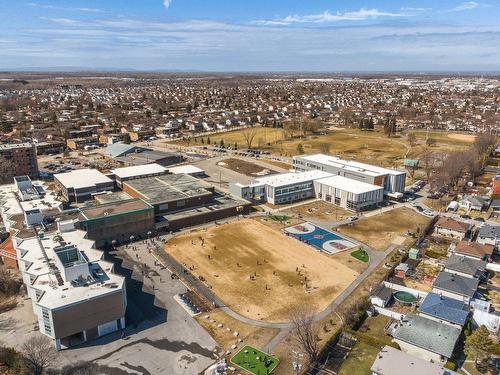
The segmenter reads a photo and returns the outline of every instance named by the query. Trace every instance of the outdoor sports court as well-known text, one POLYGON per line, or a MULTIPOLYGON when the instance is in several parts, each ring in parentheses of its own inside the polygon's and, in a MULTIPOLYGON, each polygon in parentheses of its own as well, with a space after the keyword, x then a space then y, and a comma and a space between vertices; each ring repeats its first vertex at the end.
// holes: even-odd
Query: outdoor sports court
POLYGON ((319 250, 327 253, 331 255, 358 246, 358 244, 341 236, 341 235, 328 231, 309 222, 306 222, 285 228, 284 230, 286 234, 314 247, 319 250))

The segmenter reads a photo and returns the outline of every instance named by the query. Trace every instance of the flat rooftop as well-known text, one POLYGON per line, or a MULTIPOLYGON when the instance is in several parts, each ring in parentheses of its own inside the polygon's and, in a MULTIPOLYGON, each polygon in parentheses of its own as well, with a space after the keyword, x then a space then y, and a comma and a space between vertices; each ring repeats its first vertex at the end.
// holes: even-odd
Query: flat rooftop
POLYGON ((112 183, 113 181, 102 173, 95 169, 79 169, 68 172, 56 174, 53 176, 67 189, 72 188, 79 189, 86 188, 90 188, 99 184, 103 184, 112 183))
POLYGON ((405 172, 381 167, 363 163, 351 160, 345 160, 338 157, 331 156, 323 154, 313 154, 315 155, 296 156, 293 160, 299 160, 312 162, 326 165, 338 168, 366 174, 374 176, 387 175, 387 174, 394 175, 399 175, 407 173, 405 172))
POLYGON ((319 183, 338 189, 350 192, 355 194, 359 194, 371 192, 380 190, 383 191, 383 187, 374 185, 344 177, 339 175, 336 175, 316 180, 319 183))
POLYGON ((212 203, 204 206, 183 210, 166 215, 162 216, 165 219, 171 221, 177 220, 204 214, 220 210, 236 207, 248 205, 249 203, 248 201, 237 199, 228 195, 224 195, 222 196, 218 196, 214 198, 212 203))
POLYGON ((87 207, 79 208, 82 214, 86 220, 98 219, 99 218, 120 215, 125 214, 131 212, 145 210, 151 210, 152 206, 140 199, 136 198, 131 198, 133 199, 117 201, 87 207))
POLYGON ((160 176, 143 178, 127 181, 124 184, 141 194, 149 203, 157 203, 174 201, 187 198, 212 194, 210 190, 214 188, 209 184, 189 175, 181 174, 171 174, 160 176))
POLYGON ((193 165, 179 165, 181 166, 169 167, 168 169, 169 173, 176 174, 201 174, 206 172, 204 170, 193 165))
POLYGON ((0 151, 6 150, 10 150, 20 148, 29 148, 33 147, 33 145, 27 142, 23 143, 11 144, 0 144, 0 151))
POLYGON ((151 164, 141 165, 112 169, 110 172, 116 176, 121 179, 130 178, 148 175, 166 173, 167 169, 159 164, 153 163, 151 164))
POLYGON ((36 278, 32 285, 43 294, 38 300, 38 304, 52 309, 84 301, 113 293, 123 288, 124 284, 124 278, 111 272, 113 264, 107 261, 102 260, 103 252, 93 248, 94 242, 85 238, 86 232, 79 230, 73 230, 62 233, 54 232, 47 233, 40 239, 35 236, 22 240, 17 247, 23 255, 20 260, 26 262, 29 273, 36 278), (64 280, 61 275, 62 271, 56 268, 56 249, 63 244, 76 246, 82 257, 88 262, 90 277, 85 280, 85 285, 76 285, 72 283, 73 280, 64 280))
POLYGON ((311 181, 327 177, 331 177, 333 174, 317 170, 310 170, 312 171, 300 172, 291 172, 279 174, 269 175, 271 176, 262 177, 252 180, 251 185, 267 185, 275 187, 285 186, 305 182, 311 181))

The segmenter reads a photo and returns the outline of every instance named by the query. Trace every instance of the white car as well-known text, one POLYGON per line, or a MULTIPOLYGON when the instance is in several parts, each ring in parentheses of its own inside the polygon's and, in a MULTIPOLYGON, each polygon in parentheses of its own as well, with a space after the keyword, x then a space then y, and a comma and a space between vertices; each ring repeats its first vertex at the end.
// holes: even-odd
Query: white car
POLYGON ((413 201, 409 204, 413 207, 416 207, 417 203, 418 202, 413 201))
POLYGON ((429 216, 434 216, 434 212, 430 210, 424 210, 423 213, 424 215, 429 216))
POLYGON ((352 222, 357 220, 360 219, 356 216, 351 216, 347 218, 347 220, 352 222))

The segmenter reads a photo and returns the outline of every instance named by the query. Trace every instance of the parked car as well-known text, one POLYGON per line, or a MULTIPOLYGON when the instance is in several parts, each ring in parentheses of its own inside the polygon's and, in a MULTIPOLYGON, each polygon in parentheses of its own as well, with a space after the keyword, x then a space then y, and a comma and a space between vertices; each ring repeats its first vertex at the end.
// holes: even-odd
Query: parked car
POLYGON ((485 219, 481 217, 478 217, 473 220, 484 223, 485 221, 485 219))
POLYGON ((422 212, 425 210, 420 206, 416 205, 418 206, 415 206, 415 209, 417 209, 417 211, 422 212))
POLYGON ((464 219, 469 219, 469 220, 473 218, 469 215, 464 214, 459 216, 464 219))
POLYGON ((355 221, 359 219, 359 217, 355 216, 351 216, 346 219, 352 222, 355 221))
POLYGON ((434 216, 434 212, 430 210, 427 210, 427 209, 422 212, 422 213, 427 216, 434 216))

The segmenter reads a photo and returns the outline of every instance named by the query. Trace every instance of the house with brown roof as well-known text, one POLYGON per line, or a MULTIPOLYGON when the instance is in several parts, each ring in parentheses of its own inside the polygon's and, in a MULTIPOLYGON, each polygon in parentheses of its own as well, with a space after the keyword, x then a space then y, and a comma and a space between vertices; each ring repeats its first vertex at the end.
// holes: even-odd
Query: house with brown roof
POLYGON ((484 260, 488 261, 491 260, 492 255, 494 246, 489 244, 481 244, 477 242, 460 241, 452 252, 459 255, 480 260, 484 260))
POLYGON ((6 267, 10 268, 14 268, 18 269, 17 254, 12 242, 12 238, 10 236, 6 241, 0 244, 0 257, 1 263, 3 263, 6 267))
POLYGON ((450 237, 463 239, 469 235, 473 226, 474 225, 461 221, 459 221, 449 217, 440 217, 435 225, 435 233, 441 235, 450 237))

